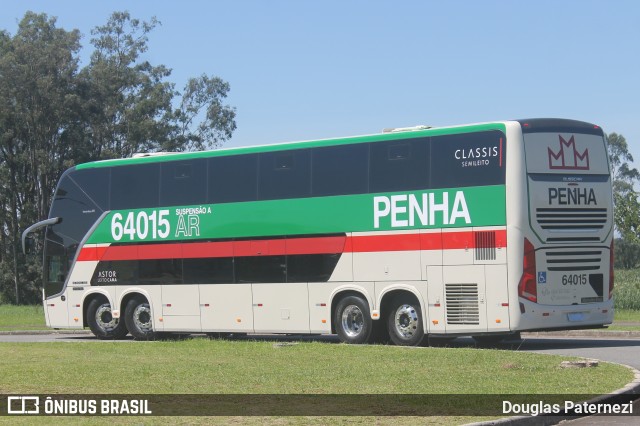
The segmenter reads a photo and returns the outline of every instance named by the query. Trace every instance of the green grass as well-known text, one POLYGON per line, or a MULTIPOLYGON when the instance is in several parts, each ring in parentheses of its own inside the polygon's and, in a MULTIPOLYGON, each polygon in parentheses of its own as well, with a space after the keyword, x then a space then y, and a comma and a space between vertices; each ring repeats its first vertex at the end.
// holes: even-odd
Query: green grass
POLYGON ((625 270, 619 269, 615 271, 614 301, 615 301, 615 309, 631 310, 640 311, 640 269, 625 270))
POLYGON ((18 392, 73 393, 139 393, 144 382, 144 393, 407 393, 406 376, 411 375, 411 393, 514 393, 518 394, 608 392, 631 380, 627 370, 607 364, 595 369, 558 369, 562 357, 507 351, 460 348, 409 348, 377 345, 364 346, 311 342, 280 346, 268 341, 214 341, 199 338, 182 341, 132 342, 0 344, 0 393, 18 392))
POLYGON ((640 310, 619 309, 615 309, 615 322, 636 322, 640 324, 640 310))
POLYGON ((42 305, 28 306, 21 306, 2 304, 0 307, 0 331, 23 330, 47 330, 45 323, 44 311, 42 305))
MULTIPOLYGON (((181 341, 142 342, 52 343, 0 343, 0 393, 23 394, 161 393, 284 394, 517 394, 524 395, 547 394, 596 394, 607 393, 622 387, 634 378, 627 368, 605 363, 596 368, 580 369, 560 369, 560 362, 569 357, 553 356, 510 351, 461 348, 408 348, 389 346, 361 346, 314 342, 280 346, 270 342, 210 340, 200 338, 181 341)), ((308 418, 244 418, 239 422, 286 424, 307 423, 308 418)), ((359 417, 355 418, 315 418, 319 423, 388 423, 377 418, 359 417)), ((452 417, 437 420, 443 423, 456 424, 476 421, 480 418, 452 417)), ((451 398, 451 404, 469 405, 469 399, 451 398)))

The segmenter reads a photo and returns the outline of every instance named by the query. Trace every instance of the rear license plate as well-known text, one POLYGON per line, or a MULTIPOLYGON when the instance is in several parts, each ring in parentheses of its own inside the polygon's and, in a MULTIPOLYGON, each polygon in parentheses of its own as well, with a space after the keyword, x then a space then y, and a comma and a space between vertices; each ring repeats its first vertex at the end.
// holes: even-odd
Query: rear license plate
POLYGON ((575 322, 584 321, 585 317, 585 314, 581 312, 576 312, 578 313, 568 313, 568 321, 573 322, 575 322))

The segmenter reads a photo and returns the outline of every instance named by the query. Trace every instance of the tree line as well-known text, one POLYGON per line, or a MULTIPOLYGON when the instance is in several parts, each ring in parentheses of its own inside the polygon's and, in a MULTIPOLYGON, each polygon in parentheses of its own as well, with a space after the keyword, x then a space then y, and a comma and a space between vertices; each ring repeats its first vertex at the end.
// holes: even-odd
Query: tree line
POLYGON ((26 227, 47 217, 53 193, 58 180, 64 170, 76 164, 97 160, 128 157, 137 152, 180 151, 217 147, 230 138, 235 128, 236 109, 224 103, 230 89, 228 83, 216 76, 202 75, 190 79, 181 91, 168 81, 172 70, 164 65, 154 65, 143 58, 148 47, 148 36, 160 23, 154 18, 147 22, 132 18, 128 12, 115 12, 108 18, 106 24, 92 29, 90 41, 92 50, 88 64, 80 67, 81 35, 77 29, 67 30, 57 26, 56 18, 27 11, 14 34, 0 29, 0 302, 35 303, 41 298, 42 278, 42 259, 35 255, 23 256, 20 246, 20 234, 26 227))

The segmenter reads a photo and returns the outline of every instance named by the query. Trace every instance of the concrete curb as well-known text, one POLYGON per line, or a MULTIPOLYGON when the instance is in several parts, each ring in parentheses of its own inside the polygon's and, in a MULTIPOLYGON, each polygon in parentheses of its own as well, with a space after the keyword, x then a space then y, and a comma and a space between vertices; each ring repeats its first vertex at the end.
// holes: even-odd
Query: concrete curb
MULTIPOLYGON (((583 415, 573 416, 565 414, 563 415, 550 415, 528 416, 518 416, 495 420, 467 424, 466 426, 510 425, 525 426, 533 425, 537 426, 541 425, 546 426, 554 425, 567 420, 574 420, 585 417, 589 417, 589 415, 583 415)), ((640 371, 630 366, 623 364, 617 364, 630 369, 634 374, 634 379, 622 388, 605 395, 600 396, 587 401, 589 403, 614 403, 619 398, 624 395, 633 395, 637 397, 640 393, 640 371)), ((606 362, 610 364, 616 364, 612 363, 606 362)))

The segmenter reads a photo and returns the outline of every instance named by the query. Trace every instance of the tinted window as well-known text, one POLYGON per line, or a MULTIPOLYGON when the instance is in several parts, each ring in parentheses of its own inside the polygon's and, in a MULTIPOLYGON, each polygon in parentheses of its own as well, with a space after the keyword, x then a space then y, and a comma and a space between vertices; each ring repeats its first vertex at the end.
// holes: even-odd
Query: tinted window
POLYGON ((111 209, 114 210, 144 208, 159 206, 159 164, 141 164, 143 165, 113 167, 111 171, 111 209))
POLYGON ((91 280, 91 285, 129 285, 137 283, 138 261, 134 260, 127 260, 125 261, 109 261, 99 262, 91 280))
MULTIPOLYGON (((76 185, 74 181, 67 176, 63 178, 58 186, 52 205, 51 213, 51 217, 59 217, 62 219, 57 225, 47 227, 48 238, 63 244, 68 249, 82 241, 88 231, 102 213, 102 209, 93 202, 91 198, 76 185)), ((73 258, 73 253, 68 254, 73 258)))
POLYGON ((417 189, 424 189, 428 187, 428 178, 429 168, 428 164, 429 138, 422 138, 409 140, 393 141, 371 144, 370 192, 403 191, 417 189))
POLYGON ((60 244, 47 240, 45 243, 45 269, 44 273, 45 277, 45 297, 48 297, 57 294, 61 292, 67 275, 70 262, 65 249, 60 244))
POLYGON ((369 145, 365 144, 350 145, 316 148, 312 150, 313 161, 312 172, 312 196, 323 196, 368 193, 368 163, 369 157, 368 153, 369 145))
POLYGON ((241 283, 282 283, 286 282, 286 260, 285 256, 253 256, 249 257, 239 257, 235 258, 235 264, 236 282, 241 283))
POLYGON ((138 280, 140 285, 151 284, 182 284, 182 259, 161 259, 159 260, 140 260, 139 265, 138 280))
POLYGON ((206 203, 207 185, 206 172, 206 160, 194 160, 186 161, 161 163, 161 177, 160 206, 179 206, 201 204, 206 203))
POLYGON ((244 155, 210 158, 208 161, 209 172, 208 170, 208 198, 210 203, 221 203, 234 202, 253 201, 257 200, 257 155, 244 155))
POLYGON ((310 154, 309 150, 295 150, 293 151, 275 152, 265 153, 260 155, 259 192, 259 200, 299 198, 310 196, 310 154))
POLYGON ((496 131, 468 133, 435 137, 431 138, 431 188, 447 188, 504 184, 505 180, 505 138, 503 133, 496 131))
POLYGON ((287 282, 327 282, 334 270, 337 263, 340 258, 340 254, 319 254, 315 255, 289 255, 287 258, 287 282))
POLYGON ((75 170, 70 176, 75 182, 102 211, 109 209, 110 177, 110 168, 98 168, 96 169, 75 170))
POLYGON ((207 258, 205 259, 184 259, 183 264, 184 282, 188 284, 205 284, 234 283, 233 270, 233 258, 207 258))

